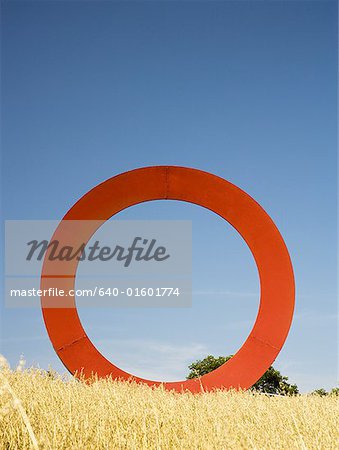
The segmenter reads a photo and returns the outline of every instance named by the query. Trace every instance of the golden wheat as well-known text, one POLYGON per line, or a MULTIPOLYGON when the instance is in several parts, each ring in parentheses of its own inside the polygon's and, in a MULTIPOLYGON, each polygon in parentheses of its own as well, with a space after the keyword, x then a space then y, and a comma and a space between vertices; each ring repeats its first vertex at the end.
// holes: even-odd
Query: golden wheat
POLYGON ((66 380, 37 369, 31 369, 12 371, 3 365, 0 378, 0 450, 35 449, 72 450, 101 449, 181 449, 338 449, 338 397, 332 396, 324 397, 305 395, 293 397, 273 397, 247 392, 230 392, 220 391, 195 395, 188 393, 180 394, 166 391, 162 388, 152 389, 144 385, 100 379, 89 385, 72 379, 66 380))

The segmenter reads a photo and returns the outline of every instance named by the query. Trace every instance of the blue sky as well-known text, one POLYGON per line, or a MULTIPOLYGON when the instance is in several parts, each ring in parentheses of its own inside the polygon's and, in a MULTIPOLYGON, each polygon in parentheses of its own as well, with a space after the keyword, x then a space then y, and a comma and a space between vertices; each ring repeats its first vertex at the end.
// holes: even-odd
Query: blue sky
MULTIPOLYGON (((60 219, 76 200, 96 184, 121 172, 141 166, 167 164, 195 167, 222 176, 245 190, 261 204, 277 224, 289 248, 295 271, 297 290, 295 317, 289 337, 274 365, 305 391, 318 387, 332 388, 337 380, 336 221, 336 163, 337 4, 333 1, 295 1, 107 2, 13 2, 2 3, 2 210, 4 219, 60 219)), ((120 214, 121 219, 192 219, 193 233, 193 305, 191 309, 80 310, 80 316, 87 332, 99 349, 115 363, 137 375, 166 380, 183 379, 189 363, 208 354, 225 355, 235 352, 246 338, 255 319, 259 300, 258 276, 251 253, 232 227, 211 213, 196 206, 174 202, 154 202, 134 207, 120 214)), ((49 342, 39 309, 1 309, 1 351, 14 365, 23 352, 27 363, 64 370, 49 342)))

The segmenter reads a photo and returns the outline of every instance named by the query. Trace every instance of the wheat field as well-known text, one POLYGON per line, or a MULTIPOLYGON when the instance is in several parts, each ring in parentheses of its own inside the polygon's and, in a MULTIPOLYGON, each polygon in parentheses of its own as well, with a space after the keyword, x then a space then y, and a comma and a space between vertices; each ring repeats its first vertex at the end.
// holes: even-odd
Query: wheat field
POLYGON ((303 395, 292 397, 272 397, 248 392, 222 391, 198 394, 168 392, 161 388, 152 389, 144 385, 108 380, 99 380, 89 384, 50 375, 45 371, 34 369, 11 370, 5 367, 0 370, 0 450, 35 449, 72 450, 101 449, 184 449, 338 449, 338 397, 330 396, 324 398, 313 395, 303 395))

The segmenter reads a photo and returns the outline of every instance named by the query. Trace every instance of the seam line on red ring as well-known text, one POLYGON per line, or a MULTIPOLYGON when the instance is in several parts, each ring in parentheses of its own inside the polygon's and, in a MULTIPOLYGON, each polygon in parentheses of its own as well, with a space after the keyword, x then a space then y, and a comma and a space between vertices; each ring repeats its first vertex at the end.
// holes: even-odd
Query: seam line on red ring
POLYGON ((256 336, 252 336, 251 338, 258 341, 259 342, 274 349, 279 350, 279 348, 266 341, 261 339, 256 336))
POLYGON ((75 344, 81 340, 87 338, 87 337, 88 336, 84 335, 79 338, 75 340, 70 343, 64 345, 58 348, 57 351, 61 351, 64 350, 69 347, 75 344))

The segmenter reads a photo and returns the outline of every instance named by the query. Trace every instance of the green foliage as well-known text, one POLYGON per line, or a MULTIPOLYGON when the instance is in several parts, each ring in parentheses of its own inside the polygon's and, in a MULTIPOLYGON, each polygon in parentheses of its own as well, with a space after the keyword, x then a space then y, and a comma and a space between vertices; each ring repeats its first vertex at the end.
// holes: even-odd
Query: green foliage
MULTIPOLYGON (((290 395, 295 395, 299 393, 298 388, 295 384, 288 383, 288 377, 282 376, 280 372, 271 366, 259 380, 253 385, 251 389, 258 392, 271 394, 290 395)), ((189 379, 200 377, 216 369, 229 360, 233 355, 224 357, 224 356, 215 357, 211 355, 209 355, 202 360, 198 360, 189 366, 190 371, 187 377, 189 379)))
POLYGON ((333 387, 329 394, 330 395, 335 396, 339 396, 339 387, 335 387, 334 389, 333 387))
POLYGON ((311 392, 311 395, 316 395, 321 397, 330 396, 339 396, 339 387, 334 387, 336 388, 332 388, 331 391, 327 392, 324 388, 320 388, 315 390, 311 392))
POLYGON ((202 360, 198 360, 189 366, 190 372, 186 378, 189 379, 200 377, 216 369, 229 360, 233 355, 225 357, 221 356, 217 357, 217 358, 209 354, 207 357, 202 360))
POLYGON ((328 395, 328 393, 325 389, 321 388, 317 389, 310 393, 313 395, 317 395, 323 397, 328 395))
POLYGON ((275 394, 284 395, 295 395, 299 393, 297 385, 288 383, 288 376, 282 376, 282 374, 272 366, 267 370, 264 374, 252 387, 252 391, 253 390, 263 393, 275 394))

